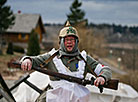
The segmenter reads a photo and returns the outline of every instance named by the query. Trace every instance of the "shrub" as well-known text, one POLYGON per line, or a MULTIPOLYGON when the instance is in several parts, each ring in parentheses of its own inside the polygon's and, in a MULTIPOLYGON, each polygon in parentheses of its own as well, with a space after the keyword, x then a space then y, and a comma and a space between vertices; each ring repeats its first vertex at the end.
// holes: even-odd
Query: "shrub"
POLYGON ((33 30, 32 30, 29 40, 28 44, 27 55, 31 56, 35 56, 39 54, 40 54, 40 47, 39 43, 38 34, 33 30))
POLYGON ((8 46, 6 53, 9 54, 13 54, 13 45, 11 41, 10 43, 9 41, 8 46))
POLYGON ((14 52, 25 53, 24 48, 20 47, 22 46, 17 46, 15 45, 14 44, 13 49, 14 52))

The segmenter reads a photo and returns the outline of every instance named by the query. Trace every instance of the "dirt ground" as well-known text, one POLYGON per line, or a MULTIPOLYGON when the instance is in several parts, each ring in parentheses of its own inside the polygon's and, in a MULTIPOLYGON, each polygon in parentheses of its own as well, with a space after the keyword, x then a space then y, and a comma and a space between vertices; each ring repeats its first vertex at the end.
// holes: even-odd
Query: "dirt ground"
POLYGON ((23 71, 19 69, 11 68, 8 67, 8 63, 14 60, 17 61, 23 56, 22 54, 18 53, 14 53, 14 55, 10 55, 3 53, 3 55, 0 55, 0 73, 5 80, 16 80, 26 72, 23 72, 23 71))
POLYGON ((14 72, 3 72, 2 75, 5 81, 6 80, 17 80, 26 73, 22 71, 16 71, 14 72))

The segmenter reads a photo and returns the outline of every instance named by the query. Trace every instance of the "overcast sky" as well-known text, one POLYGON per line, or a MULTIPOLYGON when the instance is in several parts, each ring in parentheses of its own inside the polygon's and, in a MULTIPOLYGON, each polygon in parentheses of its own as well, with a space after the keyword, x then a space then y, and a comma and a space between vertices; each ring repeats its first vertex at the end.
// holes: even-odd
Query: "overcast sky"
MULTIPOLYGON (((138 0, 78 0, 83 2, 82 3, 81 9, 85 11, 86 15, 85 14, 85 18, 87 18, 89 23, 91 22, 97 24, 105 23, 112 24, 114 24, 112 23, 119 25, 117 24, 132 26, 137 25, 138 27, 138 0)), ((19 9, 22 13, 34 13, 41 14, 43 22, 44 23, 64 23, 67 18, 67 16, 66 15, 70 13, 69 7, 70 7, 73 1, 74 0, 8 0, 7 4, 10 5, 14 13, 17 13, 19 9)))

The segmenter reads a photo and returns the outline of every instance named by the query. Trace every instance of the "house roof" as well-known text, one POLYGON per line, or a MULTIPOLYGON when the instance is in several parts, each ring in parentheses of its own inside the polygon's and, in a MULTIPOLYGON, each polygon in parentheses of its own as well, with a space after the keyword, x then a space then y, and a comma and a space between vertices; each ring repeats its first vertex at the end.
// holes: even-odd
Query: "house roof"
POLYGON ((43 32, 45 32, 43 27, 42 26, 42 22, 41 17, 39 14, 15 14, 16 19, 15 20, 15 24, 12 26, 8 28, 6 32, 13 32, 17 33, 15 32, 22 33, 30 33, 32 30, 33 29, 37 26, 39 19, 41 24, 42 30, 43 28, 43 32))

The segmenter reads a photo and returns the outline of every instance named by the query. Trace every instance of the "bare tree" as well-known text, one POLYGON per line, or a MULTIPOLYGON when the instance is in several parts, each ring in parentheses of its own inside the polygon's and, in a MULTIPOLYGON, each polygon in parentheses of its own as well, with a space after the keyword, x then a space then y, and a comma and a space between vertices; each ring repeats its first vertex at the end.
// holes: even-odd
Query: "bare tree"
POLYGON ((105 55, 106 51, 104 47, 102 46, 105 42, 106 44, 106 42, 103 35, 101 34, 94 34, 94 32, 92 28, 89 28, 86 26, 86 22, 84 21, 82 22, 81 22, 75 25, 76 29, 77 28, 80 39, 80 43, 79 46, 80 50, 81 50, 85 49, 89 54, 93 56, 94 55, 102 56, 105 55))

